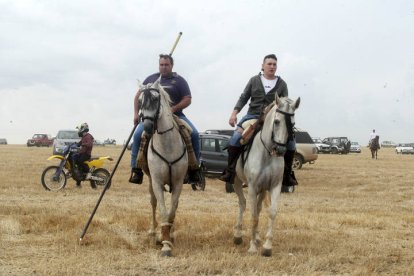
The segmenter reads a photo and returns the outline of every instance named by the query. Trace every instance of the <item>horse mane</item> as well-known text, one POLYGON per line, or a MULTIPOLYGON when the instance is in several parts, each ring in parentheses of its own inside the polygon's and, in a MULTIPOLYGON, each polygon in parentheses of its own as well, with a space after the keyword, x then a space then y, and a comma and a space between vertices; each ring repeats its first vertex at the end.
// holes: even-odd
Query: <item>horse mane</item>
MULTIPOLYGON (((165 90, 163 87, 164 86, 159 85, 159 89, 161 97, 162 105, 165 106, 171 106, 172 102, 172 101, 169 95, 165 90)), ((170 108, 169 110, 171 110, 170 108)))

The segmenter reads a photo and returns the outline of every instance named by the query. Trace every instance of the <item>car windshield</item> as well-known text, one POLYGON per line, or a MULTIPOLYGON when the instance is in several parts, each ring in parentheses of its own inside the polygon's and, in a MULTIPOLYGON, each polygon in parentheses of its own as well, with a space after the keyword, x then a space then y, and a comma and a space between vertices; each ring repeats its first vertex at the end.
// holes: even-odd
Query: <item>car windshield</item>
POLYGON ((351 142, 351 145, 358 145, 358 142, 351 142))
POLYGON ((58 139, 79 139, 79 137, 77 131, 60 131, 57 136, 58 139))

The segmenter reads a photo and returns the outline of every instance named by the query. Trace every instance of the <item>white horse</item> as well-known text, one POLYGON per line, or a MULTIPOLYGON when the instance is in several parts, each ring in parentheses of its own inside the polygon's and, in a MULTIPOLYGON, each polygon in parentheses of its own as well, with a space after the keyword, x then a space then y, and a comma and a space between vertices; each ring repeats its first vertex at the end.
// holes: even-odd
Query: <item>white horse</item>
POLYGON ((147 172, 150 182, 149 189, 151 197, 152 215, 152 221, 149 233, 155 237, 157 225, 156 213, 157 203, 159 204, 161 224, 161 241, 162 245, 161 256, 171 256, 172 244, 173 225, 184 180, 188 167, 188 158, 186 148, 173 117, 171 110, 171 101, 169 96, 157 80, 154 84, 140 87, 141 93, 139 100, 141 113, 143 120, 145 133, 151 135, 149 142, 147 158, 149 173, 147 172), (169 185, 169 190, 171 194, 171 201, 169 211, 166 205, 164 197, 165 185, 169 185))
POLYGON ((261 241, 258 228, 259 221, 259 217, 262 207, 263 200, 270 201, 270 206, 268 206, 268 217, 266 239, 263 245, 261 254, 264 256, 271 256, 272 250, 273 226, 277 211, 277 203, 280 193, 282 184, 284 169, 284 160, 283 155, 286 150, 286 145, 289 135, 293 135, 294 115, 295 110, 299 107, 300 101, 299 97, 295 102, 285 97, 279 98, 276 94, 275 104, 266 115, 262 130, 255 136, 249 153, 243 153, 239 159, 236 168, 237 175, 235 179, 234 188, 239 200, 239 213, 236 224, 234 228, 234 244, 241 244, 242 240, 242 220, 246 205, 246 199, 243 193, 242 186, 243 182, 248 184, 248 196, 250 201, 251 211, 251 237, 249 253, 257 253, 257 248, 261 241))

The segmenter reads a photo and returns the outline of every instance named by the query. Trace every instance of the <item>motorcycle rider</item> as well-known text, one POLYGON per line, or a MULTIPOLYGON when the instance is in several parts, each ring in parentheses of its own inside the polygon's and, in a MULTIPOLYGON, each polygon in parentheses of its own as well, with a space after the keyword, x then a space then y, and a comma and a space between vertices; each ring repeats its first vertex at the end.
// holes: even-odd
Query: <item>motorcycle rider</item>
MULTIPOLYGON (((93 146, 93 142, 94 140, 93 136, 89 132, 89 127, 87 123, 82 123, 75 128, 78 129, 78 136, 82 138, 77 144, 80 148, 79 153, 75 154, 73 158, 75 164, 76 164, 80 174, 81 175, 76 182, 77 187, 80 187, 81 179, 86 180, 90 179, 91 175, 88 165, 84 163, 86 161, 90 159, 93 146), (82 176, 86 174, 85 178, 82 176)), ((91 185, 95 190, 96 185, 91 181, 91 185)))

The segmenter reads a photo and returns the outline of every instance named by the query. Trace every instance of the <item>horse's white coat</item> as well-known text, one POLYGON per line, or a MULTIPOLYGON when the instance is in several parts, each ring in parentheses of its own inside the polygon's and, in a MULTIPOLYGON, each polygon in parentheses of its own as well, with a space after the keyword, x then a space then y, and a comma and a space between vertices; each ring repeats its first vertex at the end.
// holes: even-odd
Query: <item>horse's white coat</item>
MULTIPOLYGON (((185 176, 187 172, 188 164, 188 158, 186 152, 183 156, 185 149, 185 145, 182 139, 177 126, 174 121, 171 109, 169 96, 157 81, 150 87, 159 91, 159 95, 160 105, 158 118, 155 118, 157 128, 149 142, 148 155, 147 154, 148 166, 150 175, 148 175, 150 183, 149 190, 151 197, 150 201, 152 208, 152 222, 150 228, 149 233, 155 236, 157 226, 156 209, 158 202, 161 224, 161 241, 163 245, 161 253, 165 256, 170 256, 172 248, 172 229, 185 176), (170 208, 168 209, 165 202, 165 185, 169 185, 171 189, 171 199, 170 208), (171 163, 177 160, 177 162, 171 165, 171 177, 170 179, 169 164, 156 154, 155 151, 171 163), (155 150, 153 150, 151 144, 155 150)), ((157 112, 156 107, 158 103, 150 107, 141 106, 141 112, 144 117, 155 117, 157 112)), ((145 94, 141 92, 140 101, 145 101, 145 94)), ((153 98, 156 100, 157 92, 152 91, 153 98)), ((144 124, 152 124, 151 120, 144 120, 144 124)), ((141 87, 141 91, 147 87, 141 87)))
MULTIPOLYGON (((260 240, 258 228, 259 218, 265 196, 270 202, 270 206, 268 206, 268 217, 267 230, 263 246, 262 255, 271 256, 273 232, 272 232, 277 210, 277 203, 280 193, 282 184, 284 169, 284 160, 283 156, 270 155, 268 150, 273 148, 275 142, 286 144, 288 137, 288 133, 285 121, 285 115, 276 111, 277 108, 287 113, 294 114, 295 110, 299 107, 300 97, 294 102, 287 98, 280 98, 276 96, 276 105, 267 113, 262 130, 254 138, 251 150, 245 163, 244 168, 240 157, 236 167, 237 176, 234 185, 234 189, 239 201, 239 213, 236 224, 234 228, 234 237, 235 243, 240 243, 242 235, 242 220, 246 205, 246 199, 243 193, 242 186, 243 182, 248 184, 248 194, 251 210, 251 237, 249 253, 256 253, 260 240)), ((292 115, 291 119, 294 119, 292 115)))

